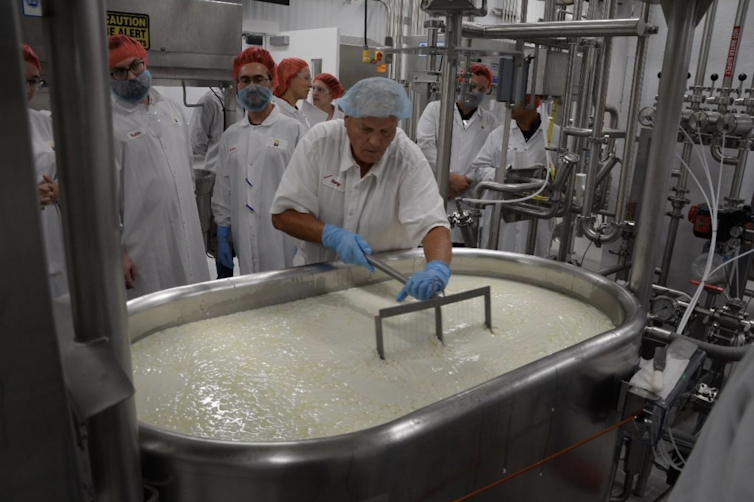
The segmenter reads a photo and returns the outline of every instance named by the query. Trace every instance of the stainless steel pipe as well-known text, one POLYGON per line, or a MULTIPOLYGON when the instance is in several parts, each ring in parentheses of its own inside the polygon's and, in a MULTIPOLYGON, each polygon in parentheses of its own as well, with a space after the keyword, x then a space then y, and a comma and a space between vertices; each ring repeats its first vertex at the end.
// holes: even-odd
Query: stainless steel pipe
MULTIPOLYGON (((638 125, 638 117, 641 100, 646 63, 647 45, 648 41, 646 37, 639 37, 637 41, 633 71, 630 97, 629 102, 629 113, 627 119, 620 178, 617 191, 615 215, 612 226, 609 231, 602 235, 600 241, 604 243, 614 242, 620 237, 622 228, 626 217, 628 193, 630 186, 638 125)), ((648 3, 642 3, 641 19, 648 23, 652 5, 648 3)))
MULTIPOLYGON (((507 163, 507 153, 509 142, 511 125, 510 106, 507 106, 503 118, 503 134, 501 148, 501 157, 500 164, 497 168, 495 174, 495 182, 499 184, 503 183, 505 179, 505 170, 507 163)), ((491 212, 489 238, 487 245, 487 249, 496 250, 497 248, 500 231, 502 212, 502 207, 499 203, 492 207, 491 212)))
MULTIPOLYGON (((57 168, 60 173, 69 282, 76 340, 83 343, 107 339, 121 368, 131 378, 130 346, 126 330, 126 298, 122 267, 122 251, 121 247, 114 160, 110 89, 108 78, 108 46, 102 24, 105 14, 105 4, 97 0, 72 0, 65 2, 46 2, 44 8, 46 39, 55 85, 51 88, 57 168), (71 92, 84 86, 87 92, 71 92)), ((91 418, 88 423, 90 451, 97 500, 103 502, 131 502, 143 499, 135 406, 131 398, 91 418)))
POLYGON ((659 250, 657 243, 662 237, 662 225, 658 224, 665 212, 666 199, 669 182, 668 170, 673 164, 674 150, 667 147, 676 143, 686 85, 686 77, 689 67, 698 7, 697 1, 686 4, 674 3, 666 12, 668 31, 662 70, 664 77, 660 80, 658 102, 664 105, 658 108, 654 129, 655 133, 650 150, 644 191, 641 217, 638 224, 637 237, 634 248, 633 265, 630 278, 630 286, 644 306, 648 305, 651 287, 654 280, 654 268, 658 258, 659 250))
MULTIPOLYGON (((685 206, 685 200, 686 188, 689 176, 687 170, 681 167, 676 187, 676 193, 673 199, 673 208, 670 214, 671 219, 665 243, 661 265, 661 271, 658 281, 660 285, 665 286, 669 277, 670 267, 675 245, 679 223, 681 218, 682 210, 685 206)), ((692 99, 691 107, 693 111, 698 111, 700 107, 702 90, 707 69, 708 59, 716 14, 718 0, 714 0, 706 14, 694 82, 693 93, 697 99, 692 99)), ((682 154, 682 162, 689 166, 693 149, 693 144, 685 142, 682 154)))
POLYGON ((714 160, 718 162, 722 162, 728 165, 737 165, 739 157, 728 156, 724 154, 721 146, 717 145, 710 145, 710 151, 712 156, 714 160))
POLYGON ((740 197, 744 174, 748 158, 748 149, 740 148, 738 156, 738 161, 736 165, 729 195, 729 202, 736 205, 745 202, 740 197))
MULTIPOLYGON (((603 42, 598 65, 598 74, 600 78, 594 97, 594 118, 590 143, 590 154, 586 182, 586 187, 580 222, 581 230, 589 240, 600 242, 601 235, 592 225, 595 219, 592 214, 600 166, 602 144, 601 140, 605 114, 607 106, 606 102, 609 79, 612 50, 612 38, 606 38, 603 42)), ((606 0, 605 7, 608 19, 614 18, 616 7, 616 0, 606 0)), ((617 111, 612 111, 611 116, 612 120, 617 120, 617 111)))
POLYGON ((448 193, 452 140, 453 123, 456 104, 456 85, 458 61, 458 54, 456 49, 461 46, 461 16, 457 14, 451 14, 446 17, 445 52, 441 82, 440 127, 439 132, 438 153, 436 174, 438 187, 446 207, 448 193))
POLYGON ((560 38, 564 37, 581 38, 602 38, 632 36, 642 36, 647 34, 647 26, 643 20, 639 18, 632 19, 618 19, 529 23, 522 23, 502 25, 482 25, 467 23, 463 23, 463 36, 470 38, 500 39, 560 38))

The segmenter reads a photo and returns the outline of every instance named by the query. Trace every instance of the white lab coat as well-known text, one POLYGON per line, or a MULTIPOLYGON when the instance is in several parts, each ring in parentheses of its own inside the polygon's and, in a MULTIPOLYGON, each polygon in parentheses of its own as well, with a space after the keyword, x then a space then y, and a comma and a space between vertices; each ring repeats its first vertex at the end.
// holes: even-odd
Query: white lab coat
MULTIPOLYGON (((478 108, 465 124, 463 120, 457 106, 454 109, 454 122, 452 136, 450 170, 455 173, 469 177, 473 182, 469 190, 460 195, 464 197, 470 197, 476 184, 475 176, 476 172, 471 167, 474 160, 489 135, 498 125, 498 121, 490 112, 478 108)), ((436 101, 429 104, 422 115, 417 126, 417 142, 436 175, 436 167, 440 130, 440 102, 436 101)), ((454 228, 451 232, 451 238, 454 243, 464 243, 460 228, 454 228)), ((448 201, 447 214, 451 215, 456 209, 456 203, 448 201)), ((461 207, 468 208, 465 202, 461 207)))
MULTIPOLYGON (((61 212, 57 202, 53 202, 45 207, 41 214, 41 221, 44 240, 50 288, 52 296, 56 297, 68 293, 68 287, 63 236, 61 212)), ((44 182, 43 174, 57 181, 56 161, 54 147, 53 125, 51 117, 34 109, 28 109, 29 114, 36 179, 37 184, 44 182)))
POLYGON ((749 350, 747 356, 738 364, 731 378, 722 390, 685 466, 670 495, 669 502, 741 502, 754 500, 754 481, 752 481, 752 466, 754 466, 754 350, 749 350))
POLYGON ((213 213, 218 226, 231 227, 234 247, 239 259, 241 275, 292 267, 296 249, 296 240, 273 227, 270 212, 273 197, 297 144, 306 132, 303 126, 296 120, 283 116, 276 105, 272 112, 261 125, 253 126, 246 117, 230 127, 222 137, 212 204, 213 213))
MULTIPOLYGON (((361 235, 375 253, 390 250, 412 249, 418 246, 430 230, 436 227, 450 228, 432 171, 419 148, 400 129, 380 161, 362 178, 360 168, 353 158, 350 143, 342 120, 333 120, 315 125, 300 142, 283 177, 271 210, 274 215, 290 209, 303 213, 309 213, 322 222, 338 226, 361 235)), ((318 244, 307 242, 300 242, 295 264, 324 262, 336 259, 336 253, 318 244)))
MULTIPOLYGON (((301 110, 306 117, 308 122, 312 127, 317 124, 323 122, 327 122, 328 114, 305 99, 302 103, 301 110)), ((331 120, 343 119, 345 115, 339 108, 336 102, 333 100, 334 112, 331 120)))
POLYGON ((115 157, 119 183, 118 192, 120 214, 123 226, 121 242, 136 267, 136 288, 128 291, 129 299, 165 289, 209 280, 209 274, 194 191, 191 148, 188 136, 188 128, 180 107, 175 103, 162 97, 155 89, 150 89, 150 106, 129 103, 113 96, 112 103, 115 157))
POLYGON ((284 99, 275 97, 272 102, 276 104, 280 112, 285 116, 299 121, 304 126, 307 132, 311 128, 312 124, 310 124, 307 117, 301 109, 292 106, 284 99))
MULTIPOLYGON (((550 117, 541 114, 541 125, 527 143, 515 120, 511 124, 507 164, 513 164, 515 168, 524 168, 536 163, 547 165, 545 146, 550 117)), ((499 126, 488 137, 484 145, 473 163, 472 169, 477 171, 476 178, 477 182, 486 181, 494 181, 495 169, 500 165, 503 133, 503 126, 499 126)), ((498 250, 520 253, 525 253, 530 221, 507 223, 502 221, 498 243, 498 250)), ((535 251, 535 256, 546 257, 549 253, 550 242, 556 223, 555 218, 538 221, 535 251)), ((483 217, 483 234, 481 248, 488 243, 492 206, 488 206, 483 217)), ((560 128, 555 124, 551 140, 551 148, 558 148, 560 128)), ((554 152, 550 152, 550 159, 555 166, 558 158, 554 152)), ((489 191, 485 197, 491 198, 489 191)))
POLYGON ((218 156, 220 139, 224 131, 224 114, 221 100, 223 96, 221 92, 210 90, 200 98, 197 104, 202 105, 194 109, 190 125, 190 134, 192 150, 196 161, 204 160, 204 170, 214 172, 218 156))

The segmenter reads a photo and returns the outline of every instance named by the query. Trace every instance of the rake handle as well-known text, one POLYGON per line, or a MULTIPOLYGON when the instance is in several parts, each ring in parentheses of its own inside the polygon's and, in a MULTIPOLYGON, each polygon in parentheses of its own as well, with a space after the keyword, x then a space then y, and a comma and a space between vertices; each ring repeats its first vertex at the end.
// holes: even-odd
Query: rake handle
POLYGON ((391 267, 381 260, 373 257, 371 255, 365 254, 367 261, 375 267, 389 276, 405 285, 408 282, 408 278, 395 269, 391 267))

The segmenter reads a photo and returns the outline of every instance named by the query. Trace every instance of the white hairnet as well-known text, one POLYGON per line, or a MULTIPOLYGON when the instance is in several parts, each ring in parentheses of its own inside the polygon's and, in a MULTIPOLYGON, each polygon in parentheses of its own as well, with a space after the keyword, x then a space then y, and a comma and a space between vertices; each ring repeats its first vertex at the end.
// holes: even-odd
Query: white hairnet
POLYGON ((403 87, 391 79, 380 77, 372 77, 357 82, 338 102, 345 115, 358 118, 365 117, 383 118, 392 116, 401 120, 411 116, 412 105, 403 87))

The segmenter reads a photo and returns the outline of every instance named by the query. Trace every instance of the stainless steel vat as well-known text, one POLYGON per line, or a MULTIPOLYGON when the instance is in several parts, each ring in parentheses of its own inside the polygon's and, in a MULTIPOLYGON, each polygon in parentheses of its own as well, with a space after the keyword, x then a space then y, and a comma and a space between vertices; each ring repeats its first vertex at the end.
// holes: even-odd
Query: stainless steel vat
MULTIPOLYGON (((303 501, 356 501, 360 502, 451 501, 580 441, 616 422, 620 382, 638 363, 638 345, 646 317, 634 296, 613 282, 568 265, 527 256, 478 250, 454 250, 453 273, 505 278, 542 286, 590 303, 610 317, 619 327, 386 424, 350 434, 321 439, 271 443, 232 443, 185 436, 140 423, 140 440, 145 481, 159 489, 163 502, 303 501)), ((132 342, 172 326, 384 280, 384 275, 372 279, 364 269, 325 264, 199 284, 149 295, 129 302, 129 326, 132 342)), ((557 501, 601 502, 606 500, 615 448, 615 430, 513 480, 475 497, 473 501, 557 501)), ((420 250, 387 255, 388 262, 406 274, 424 266, 420 250)))

